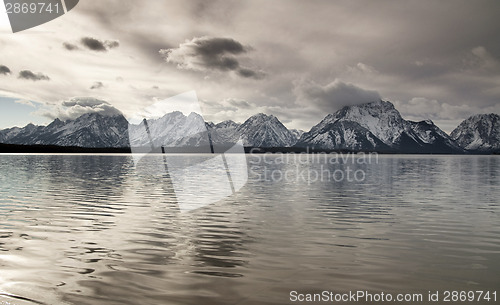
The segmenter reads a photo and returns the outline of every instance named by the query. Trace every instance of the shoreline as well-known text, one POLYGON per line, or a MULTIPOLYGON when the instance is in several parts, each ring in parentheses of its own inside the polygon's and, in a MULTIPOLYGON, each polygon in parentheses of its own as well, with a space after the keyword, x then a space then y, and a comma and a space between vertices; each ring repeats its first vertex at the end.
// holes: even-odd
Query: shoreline
MULTIPOLYGON (((245 147, 245 154, 335 154, 366 154, 375 153, 383 155, 500 155, 500 152, 467 152, 463 153, 435 152, 417 152, 381 151, 360 151, 340 150, 316 149, 297 147, 279 147, 273 148, 245 147)), ((71 146, 43 145, 32 145, 6 144, 0 143, 0 154, 132 154, 131 147, 114 148, 112 147, 94 148, 71 146)), ((198 154, 203 153, 196 149, 188 148, 176 148, 171 154, 198 154)))

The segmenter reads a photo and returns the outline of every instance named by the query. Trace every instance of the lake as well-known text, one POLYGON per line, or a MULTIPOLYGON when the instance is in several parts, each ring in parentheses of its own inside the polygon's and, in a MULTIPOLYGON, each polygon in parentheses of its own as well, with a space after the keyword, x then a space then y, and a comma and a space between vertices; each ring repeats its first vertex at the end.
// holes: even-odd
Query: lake
MULTIPOLYGON (((162 162, 162 156, 147 156, 142 160, 143 170, 136 167, 130 155, 0 155, 0 304, 298 304, 300 297, 311 297, 324 291, 343 293, 358 291, 392 294, 423 294, 425 304, 429 293, 438 292, 441 302, 447 291, 490 291, 490 297, 500 284, 500 156, 446 156, 388 155, 342 158, 338 156, 247 155, 248 182, 232 195, 197 209, 181 212, 177 203, 178 189, 164 169, 154 165, 162 162)), ((187 188, 182 191, 206 198, 215 195, 203 188, 187 188)), ((206 182, 207 189, 218 190, 217 183, 200 175, 188 178, 206 182)), ((179 155, 180 159, 192 165, 207 156, 179 155)), ((495 304, 482 299, 469 304, 495 304)), ((363 298, 358 304, 370 303, 363 298)))

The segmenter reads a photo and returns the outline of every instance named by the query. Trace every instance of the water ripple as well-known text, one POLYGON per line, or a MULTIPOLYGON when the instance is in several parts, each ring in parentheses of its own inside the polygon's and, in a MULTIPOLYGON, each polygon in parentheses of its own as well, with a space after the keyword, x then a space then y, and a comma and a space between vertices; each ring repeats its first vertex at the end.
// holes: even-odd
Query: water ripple
MULTIPOLYGON (((290 290, 314 291, 329 290, 345 291, 355 289, 397 292, 457 289, 497 289, 499 280, 500 229, 498 216, 500 192, 500 158, 487 156, 381 156, 379 162, 361 167, 366 173, 366 180, 356 183, 321 181, 306 183, 295 180, 263 181, 251 176, 247 184, 240 192, 217 203, 190 213, 179 213, 172 184, 166 175, 155 171, 135 172, 131 156, 121 155, 52 156, 46 155, 32 156, 12 155, 0 157, 0 255, 0 302, 15 304, 280 304, 287 303, 290 290)), ((259 164, 273 170, 320 169, 321 163, 298 164, 292 159, 287 163, 259 164)), ((342 165, 328 165, 333 170, 342 165)))

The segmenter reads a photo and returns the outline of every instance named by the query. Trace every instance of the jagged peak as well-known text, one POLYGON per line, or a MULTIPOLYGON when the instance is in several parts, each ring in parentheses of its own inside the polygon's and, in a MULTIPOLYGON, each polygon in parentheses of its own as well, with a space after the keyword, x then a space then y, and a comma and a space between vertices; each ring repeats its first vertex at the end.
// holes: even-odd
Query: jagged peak
POLYGON ((260 113, 253 115, 246 120, 243 124, 244 125, 251 123, 258 122, 264 122, 262 123, 270 122, 281 123, 278 118, 277 118, 273 115, 268 115, 263 113, 260 113))
POLYGON ((59 126, 63 124, 64 124, 64 122, 58 118, 54 119, 47 127, 50 127, 59 126))
POLYGON ((328 123, 332 123, 337 120, 346 118, 353 115, 357 116, 362 115, 367 115, 375 117, 384 116, 388 116, 393 115, 397 119, 403 120, 399 112, 391 102, 387 101, 380 100, 378 101, 370 102, 361 104, 344 106, 341 109, 334 113, 328 114, 321 122, 328 123))
POLYGON ((187 117, 185 114, 180 111, 174 111, 161 115, 163 116, 155 117, 151 117, 147 119, 148 122, 161 121, 167 121, 181 119, 186 119, 187 117))
POLYGON ((169 116, 183 116, 185 117, 184 113, 180 111, 173 111, 168 113, 167 113, 162 116, 162 117, 169 116))
POLYGON ((408 120, 406 121, 411 124, 424 125, 429 125, 433 126, 435 125, 433 121, 429 119, 425 119, 427 120, 416 121, 408 120))
POLYGON ((478 114, 471 116, 460 123, 459 126, 454 129, 451 134, 451 138, 457 142, 462 147, 469 151, 492 152, 500 150, 500 115, 493 113, 488 114, 478 114))
POLYGON ((494 113, 491 113, 487 114, 476 114, 471 116, 464 121, 472 120, 477 121, 475 120, 493 119, 500 119, 500 115, 494 113))
POLYGON ((251 116, 250 118, 275 118, 275 116, 271 114, 272 115, 270 115, 263 113, 258 113, 256 114, 251 116))
POLYGON ((496 122, 500 122, 500 115, 493 113, 489 113, 491 114, 476 114, 469 117, 461 122, 451 133, 453 137, 457 137, 460 130, 467 127, 467 126, 488 122, 493 122, 494 125, 496 122))
POLYGON ((232 120, 226 120, 216 124, 214 125, 219 128, 228 127, 238 127, 240 124, 237 123, 232 120))
POLYGON ((19 129, 23 129, 32 130, 38 127, 38 126, 33 124, 33 123, 30 122, 30 123, 25 126, 25 127, 19 129))
POLYGON ((87 112, 74 119, 69 119, 65 121, 66 123, 69 121, 75 121, 83 119, 94 118, 101 118, 106 117, 111 118, 122 117, 124 116, 120 113, 112 113, 94 112, 87 112))
POLYGON ((389 111, 393 110, 397 111, 394 105, 394 104, 389 101, 378 100, 380 101, 376 101, 359 104, 349 105, 343 107, 336 113, 344 113, 353 109, 374 109, 378 110, 380 109, 384 111, 389 111))
POLYGON ((186 117, 191 118, 195 117, 197 118, 202 117, 201 115, 195 112, 192 112, 186 117))

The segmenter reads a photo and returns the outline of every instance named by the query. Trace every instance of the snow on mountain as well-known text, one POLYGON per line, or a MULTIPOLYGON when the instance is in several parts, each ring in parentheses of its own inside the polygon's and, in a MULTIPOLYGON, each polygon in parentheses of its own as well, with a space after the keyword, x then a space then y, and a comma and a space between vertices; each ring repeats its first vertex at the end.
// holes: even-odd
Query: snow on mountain
POLYGON ((404 120, 391 102, 383 101, 378 101, 359 105, 344 107, 335 113, 327 115, 323 120, 300 138, 296 146, 305 147, 319 147, 325 149, 370 150, 411 153, 449 153, 462 151, 446 134, 430 121, 414 122, 404 120))
POLYGON ((451 134, 451 138, 457 142, 460 146, 468 151, 473 152, 491 153, 492 152, 500 152, 500 116, 497 114, 478 114, 470 117, 462 122, 451 134))
POLYGON ((207 123, 207 128, 211 137, 212 142, 215 144, 232 144, 236 143, 239 139, 239 135, 237 130, 240 125, 231 120, 227 120, 217 124, 207 123))
POLYGON ((11 139, 18 139, 17 141, 18 143, 11 143, 13 144, 17 144, 22 141, 21 139, 28 139, 34 134, 42 128, 44 127, 42 126, 35 126, 35 125, 31 123, 22 128, 19 127, 15 127, 6 129, 0 131, 0 143, 7 143, 11 141, 11 139))
POLYGON ((366 128, 362 126, 357 122, 352 121, 332 120, 332 116, 328 116, 324 120, 317 125, 309 132, 304 133, 297 144, 297 146, 314 148, 319 149, 328 149, 351 150, 357 151, 370 150, 389 150, 389 147, 374 135, 366 128))
POLYGON ((22 128, 16 127, 0 130, 0 143, 31 145, 51 145, 89 147, 148 147, 152 145, 158 147, 204 147, 233 144, 242 139, 245 146, 258 147, 308 147, 322 149, 393 152, 398 153, 459 153, 465 150, 473 152, 500 152, 500 117, 495 114, 473 116, 460 124, 452 133, 450 137, 429 120, 419 122, 405 121, 390 102, 379 101, 358 105, 345 107, 333 114, 328 115, 308 132, 297 130, 289 130, 274 116, 260 113, 248 118, 242 125, 229 120, 217 124, 204 122, 202 115, 191 113, 187 116, 180 112, 169 113, 160 118, 147 120, 135 125, 129 124, 122 115, 105 116, 98 113, 87 113, 74 120, 63 121, 56 119, 47 126, 37 126, 30 124, 22 128))
POLYGON ((397 141, 404 129, 404 120, 396 109, 392 103, 384 101, 379 101, 353 106, 348 106, 335 113, 333 120, 351 121, 358 122, 363 127, 367 129, 384 143, 389 145, 397 141))
POLYGON ((293 133, 286 128, 275 116, 261 113, 252 116, 248 119, 236 129, 236 134, 242 138, 245 146, 254 147, 289 147, 295 144, 297 140, 293 133))
POLYGON ((160 118, 143 121, 138 125, 129 124, 129 133, 130 143, 132 147, 148 146, 152 145, 156 147, 197 147, 210 145, 206 124, 201 115, 193 112, 187 116, 177 110, 176 112, 169 113, 160 118))
MULTIPOLYGON (((262 147, 288 147, 293 145, 297 139, 277 118, 271 115, 259 114, 253 116, 246 120, 242 125, 230 120, 221 122, 217 124, 204 122, 202 117, 194 112, 187 116, 179 112, 173 112, 155 120, 148 120, 147 123, 154 146, 158 147, 162 146, 169 147, 198 147, 206 145, 210 145, 210 141, 215 145, 223 145, 234 144, 241 138, 245 146, 262 147)), ((130 125, 129 135, 131 145, 135 147, 150 145, 149 135, 147 133, 147 129, 144 122, 138 125, 130 125)))
POLYGON ((94 148, 101 147, 129 147, 127 135, 128 121, 121 115, 109 116, 105 116, 98 113, 87 113, 74 120, 68 120, 64 122, 57 119, 47 126, 37 126, 29 124, 23 128, 12 128, 1 132, 5 137, 1 140, 3 143, 29 145, 46 145, 73 146, 94 148))
POLYGON ((405 153, 461 153, 465 151, 447 134, 443 131, 430 120, 420 121, 421 122, 406 121, 406 130, 402 135, 398 147, 399 151, 405 153))

